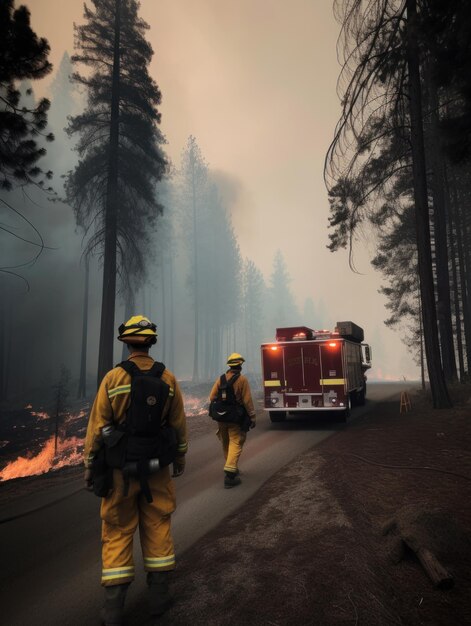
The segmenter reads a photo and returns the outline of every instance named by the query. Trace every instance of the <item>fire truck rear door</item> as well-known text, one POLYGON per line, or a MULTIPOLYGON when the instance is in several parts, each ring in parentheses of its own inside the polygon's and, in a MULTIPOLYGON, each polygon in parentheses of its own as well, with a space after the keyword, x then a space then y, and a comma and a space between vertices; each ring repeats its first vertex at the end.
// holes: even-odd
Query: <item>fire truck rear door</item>
POLYGON ((289 345, 285 345, 284 350, 284 356, 286 379, 287 393, 313 394, 321 392, 320 377, 320 367, 319 346, 314 343, 303 342, 298 344, 289 345))

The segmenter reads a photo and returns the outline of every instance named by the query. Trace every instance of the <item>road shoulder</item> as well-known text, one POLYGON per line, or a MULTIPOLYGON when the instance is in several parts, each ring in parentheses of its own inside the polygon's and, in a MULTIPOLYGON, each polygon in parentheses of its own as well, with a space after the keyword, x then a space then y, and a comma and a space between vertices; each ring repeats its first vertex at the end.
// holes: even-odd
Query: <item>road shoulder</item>
POLYGON ((470 495, 471 473, 469 407, 433 412, 422 397, 412 396, 412 412, 400 415, 398 397, 380 404, 373 413, 368 414, 300 456, 273 476, 244 506, 196 543, 181 557, 174 577, 173 592, 178 601, 159 624, 188 624, 190 615, 192 624, 322 624, 458 624, 471 623, 471 545, 465 529, 471 527, 470 495), (420 541, 426 542, 445 568, 453 574, 455 585, 452 590, 436 590, 412 552, 397 563, 397 533, 383 536, 384 527, 389 520, 409 521, 420 541))

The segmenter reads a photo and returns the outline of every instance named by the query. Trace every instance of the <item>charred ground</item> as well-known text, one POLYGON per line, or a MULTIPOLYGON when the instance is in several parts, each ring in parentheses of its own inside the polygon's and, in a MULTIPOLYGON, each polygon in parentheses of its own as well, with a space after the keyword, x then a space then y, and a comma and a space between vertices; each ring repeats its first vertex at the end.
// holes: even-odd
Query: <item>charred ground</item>
POLYGON ((412 397, 412 412, 400 415, 398 398, 381 405, 381 412, 367 415, 323 442, 277 473, 243 508, 196 544, 183 556, 175 576, 174 591, 178 601, 160 624, 188 624, 189 615, 193 624, 215 624, 237 623, 278 626, 290 624, 365 624, 377 626, 396 624, 459 625, 471 622, 471 544, 467 532, 471 526, 471 458, 469 451, 471 441, 470 406, 465 395, 459 408, 433 412, 426 397, 419 394, 412 397), (435 589, 414 555, 407 552, 399 563, 394 550, 395 539, 382 533, 390 519, 403 520, 454 576, 455 587, 447 592, 435 589), (433 469, 399 469, 391 466, 402 466, 433 469))

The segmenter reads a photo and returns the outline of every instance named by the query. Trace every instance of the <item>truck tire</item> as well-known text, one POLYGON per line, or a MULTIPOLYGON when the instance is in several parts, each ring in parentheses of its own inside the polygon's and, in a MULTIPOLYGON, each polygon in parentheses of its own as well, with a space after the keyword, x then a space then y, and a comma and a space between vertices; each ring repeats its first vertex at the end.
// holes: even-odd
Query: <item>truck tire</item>
POLYGON ((269 416, 272 423, 276 423, 283 422, 286 418, 286 411, 269 411, 269 416))
POLYGON ((357 404, 360 406, 364 406, 366 401, 366 385, 358 392, 357 397, 357 404))
POLYGON ((346 423, 348 418, 350 417, 351 411, 351 406, 352 406, 350 394, 347 397, 347 405, 345 409, 340 414, 340 416, 339 421, 345 423, 346 423))

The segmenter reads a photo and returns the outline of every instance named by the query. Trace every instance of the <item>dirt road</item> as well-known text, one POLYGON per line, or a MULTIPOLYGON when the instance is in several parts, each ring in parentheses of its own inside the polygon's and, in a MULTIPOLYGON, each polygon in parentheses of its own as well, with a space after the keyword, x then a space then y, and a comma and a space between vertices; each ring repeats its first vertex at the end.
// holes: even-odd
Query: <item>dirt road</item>
MULTIPOLYGON (((52 626, 56 624, 78 625, 97 623, 96 616, 102 600, 102 591, 99 585, 100 567, 100 553, 98 499, 79 489, 80 477, 48 490, 47 495, 41 493, 41 479, 37 478, 38 489, 26 498, 16 499, 11 505, 0 508, 0 521, 18 517, 0 524, 0 539, 2 554, 0 574, 2 621, 10 626, 33 623, 39 618, 42 623, 52 626), (46 508, 37 508, 49 504, 46 508)), ((350 427, 323 420, 297 420, 273 426, 261 411, 257 428, 251 432, 242 458, 243 486, 234 490, 223 490, 222 454, 213 432, 203 432, 191 441, 186 473, 176 482, 178 505, 173 524, 177 555, 181 554, 222 520, 240 508, 272 475, 331 434, 350 427)), ((370 385, 368 405, 355 410, 351 424, 367 413, 374 413, 381 401, 397 392, 395 385, 370 385)), ((129 606, 140 606, 144 601, 144 577, 141 571, 129 593, 129 606)), ((138 571, 142 559, 135 549, 135 560, 138 571)), ((207 430, 214 431, 213 425, 208 422, 207 430)), ((129 623, 143 623, 132 619, 129 623)))

